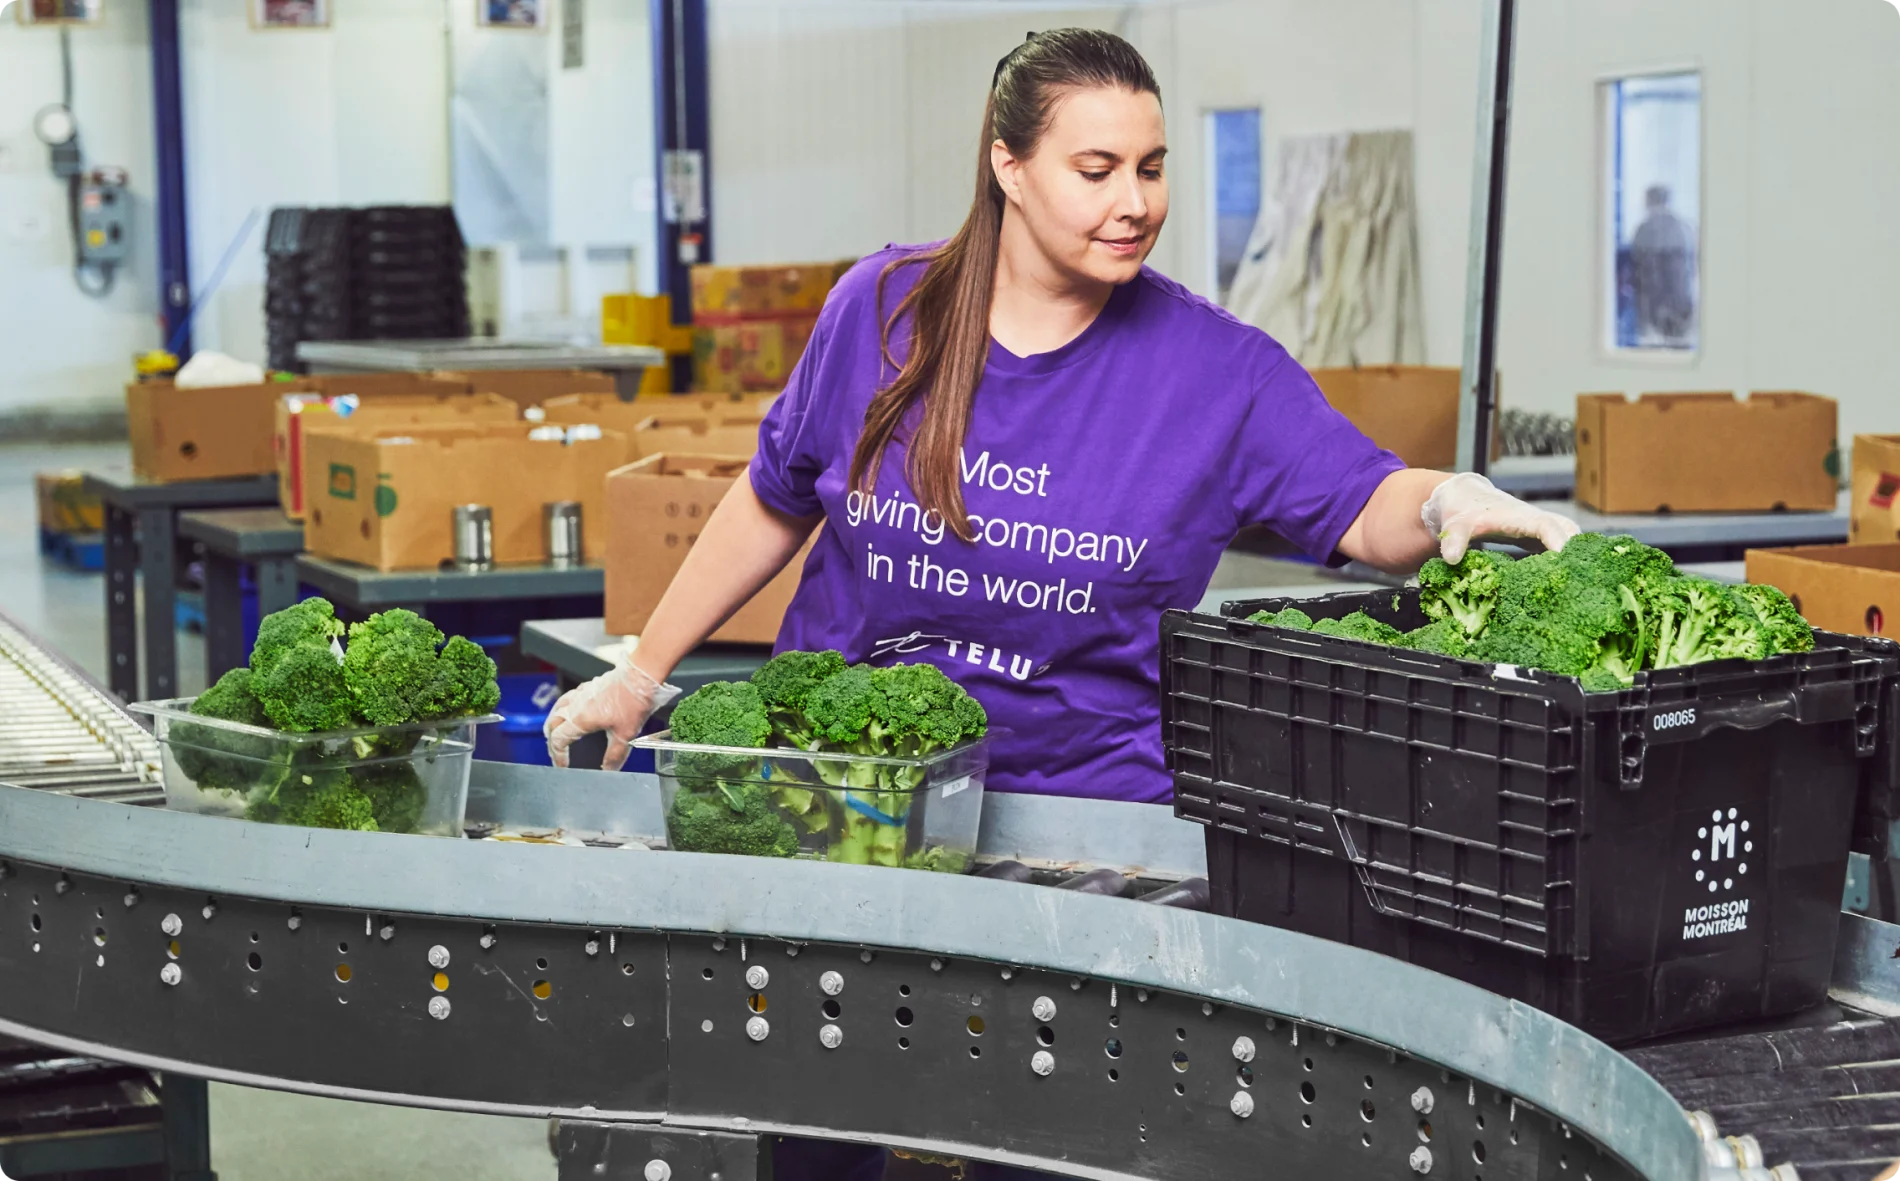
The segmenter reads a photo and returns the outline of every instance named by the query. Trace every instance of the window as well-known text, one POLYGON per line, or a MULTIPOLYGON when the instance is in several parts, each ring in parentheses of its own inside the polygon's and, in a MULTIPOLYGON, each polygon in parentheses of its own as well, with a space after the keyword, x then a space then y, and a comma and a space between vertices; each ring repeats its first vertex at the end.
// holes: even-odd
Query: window
POLYGON ((1261 193, 1261 141, 1259 108, 1210 111, 1206 117, 1207 158, 1209 162, 1209 275, 1214 281, 1216 300, 1224 305, 1259 212, 1261 193))
POLYGON ((1692 353, 1700 346, 1701 123, 1702 86, 1699 73, 1685 72, 1621 78, 1602 85, 1606 149, 1605 335, 1610 349, 1692 353))

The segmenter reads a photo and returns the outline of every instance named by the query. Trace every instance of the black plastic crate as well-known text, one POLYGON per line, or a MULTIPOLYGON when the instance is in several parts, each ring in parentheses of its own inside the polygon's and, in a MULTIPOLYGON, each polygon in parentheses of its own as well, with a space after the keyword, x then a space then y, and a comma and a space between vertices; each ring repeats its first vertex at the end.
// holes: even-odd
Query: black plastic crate
POLYGON ((1879 706, 1900 672, 1900 649, 1888 642, 1818 632, 1816 651, 1757 662, 1721 662, 1648 674, 1623 693, 1585 694, 1575 679, 1251 624, 1243 616, 1296 604, 1317 619, 1362 610, 1406 631, 1423 623, 1415 590, 1227 604, 1227 618, 1168 611, 1161 626, 1162 719, 1178 815, 1205 825, 1215 911, 1379 951, 1527 1002, 1613 1042, 1806 1009, 1826 998, 1856 798, 1866 792, 1884 724, 1879 706))

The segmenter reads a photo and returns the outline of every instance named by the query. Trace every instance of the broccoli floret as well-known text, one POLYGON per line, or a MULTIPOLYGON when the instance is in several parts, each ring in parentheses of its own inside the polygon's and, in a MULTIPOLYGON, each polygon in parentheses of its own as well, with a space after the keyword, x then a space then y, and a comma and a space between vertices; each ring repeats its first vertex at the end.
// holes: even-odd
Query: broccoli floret
POLYGON ((373 831, 379 830, 371 798, 360 790, 348 772, 338 768, 311 767, 293 770, 268 790, 255 795, 247 808, 246 817, 254 821, 308 827, 373 831))
POLYGON ((338 641, 344 630, 328 600, 313 597, 264 618, 250 659, 250 687, 273 725, 289 732, 312 732, 344 728, 354 720, 351 700, 343 675, 342 656, 338 641))
POLYGON ((1774 653, 1796 653, 1810 651, 1814 648, 1814 629, 1801 615, 1788 596, 1775 587, 1757 584, 1736 586, 1735 591, 1748 605, 1769 633, 1774 653))
MULTIPOLYGON (((268 763, 277 745, 264 736, 243 734, 220 728, 175 721, 167 730, 167 744, 179 768, 200 790, 230 793, 248 792, 261 775, 269 774, 268 763)), ((247 667, 230 670, 190 704, 191 714, 270 729, 271 723, 250 687, 251 673, 247 667)))
POLYGON ((777 654, 753 673, 750 679, 768 712, 774 730, 782 741, 800 749, 807 749, 815 739, 804 713, 806 702, 813 689, 830 677, 844 670, 846 666, 841 653, 835 650, 811 652, 793 650, 777 654))
POLYGON ((1447 617, 1433 622, 1403 635, 1400 646, 1414 650, 1461 658, 1468 656, 1471 642, 1461 626, 1453 619, 1447 617))
MULTIPOLYGON (((918 758, 984 735, 988 718, 978 703, 933 665, 898 665, 885 668, 854 666, 823 681, 807 698, 807 714, 822 748, 878 757, 918 758)), ((822 779, 842 789, 843 832, 833 841, 829 856, 838 861, 895 866, 902 864, 913 792, 922 786, 923 770, 913 767, 820 760, 813 764, 822 779)))
POLYGON ((376 828, 383 832, 411 833, 416 830, 427 802, 427 792, 416 769, 410 762, 397 760, 363 765, 353 768, 351 774, 357 789, 369 802, 376 828))
POLYGON ((1483 550, 1470 550, 1456 567, 1435 557, 1427 561, 1419 572, 1420 605, 1429 620, 1451 619, 1472 639, 1484 632, 1496 607, 1502 570, 1512 564, 1508 558, 1483 550))
POLYGON ((1729 658, 1756 660, 1775 653, 1773 633, 1748 600, 1734 588, 1700 578, 1681 576, 1665 581, 1650 597, 1657 619, 1657 643, 1652 667, 1660 669, 1729 658))
POLYGON ((904 860, 904 868, 956 874, 965 873, 969 867, 971 859, 968 853, 945 846, 937 845, 920 850, 904 860))
POLYGON ((373 726, 396 726, 490 712, 499 701, 495 662, 477 645, 461 636, 445 641, 440 629, 411 610, 395 609, 378 613, 349 628, 349 644, 343 661, 344 677, 356 712, 373 726))
POLYGON ((1396 629, 1368 615, 1363 611, 1355 611, 1345 617, 1337 619, 1322 619, 1314 622, 1311 630, 1315 633, 1386 646, 1402 645, 1404 636, 1396 629))
MULTIPOLYGON (((675 704, 671 719, 672 738, 683 743, 728 747, 765 748, 771 736, 771 725, 757 690, 748 682, 709 682, 675 704)), ((759 760, 741 756, 706 752, 684 752, 677 759, 676 772, 682 780, 701 788, 709 786, 707 780, 742 780, 758 778, 759 760)))
POLYGON ((782 857, 794 857, 799 849, 798 831, 776 810, 767 787, 759 782, 723 783, 714 791, 680 790, 669 808, 667 823, 670 842, 675 849, 692 852, 782 857))
POLYGON ((1306 613, 1295 607, 1289 607, 1279 612, 1260 611, 1248 617, 1249 622, 1297 630, 1311 630, 1315 623, 1306 613))

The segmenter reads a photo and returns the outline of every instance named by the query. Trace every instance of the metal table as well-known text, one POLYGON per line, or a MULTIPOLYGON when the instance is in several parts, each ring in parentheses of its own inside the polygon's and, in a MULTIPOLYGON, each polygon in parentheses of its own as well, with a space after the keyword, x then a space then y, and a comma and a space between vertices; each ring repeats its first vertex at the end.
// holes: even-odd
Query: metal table
POLYGON ((294 561, 303 548, 303 527, 273 507, 193 511, 179 515, 178 533, 199 542, 204 548, 207 685, 214 683, 226 671, 247 663, 248 653, 242 615, 241 570, 248 563, 254 570, 260 618, 292 605, 299 595, 294 561))
POLYGON ((87 472, 83 481, 86 492, 101 497, 105 511, 105 577, 108 683, 113 692, 128 701, 140 698, 139 609, 138 581, 143 583, 145 695, 155 699, 177 694, 175 625, 178 515, 192 509, 275 505, 279 499, 276 475, 156 484, 121 473, 87 472))
POLYGON ((1669 552, 1681 562, 1726 561, 1741 558, 1746 549, 1842 543, 1847 540, 1849 519, 1844 496, 1833 512, 1812 512, 1604 515, 1578 505, 1574 500, 1553 501, 1541 506, 1576 520, 1585 531, 1626 535, 1669 552))
POLYGON ((352 563, 305 554, 296 559, 296 577, 338 603, 365 610, 379 610, 390 606, 537 598, 598 597, 604 592, 604 569, 596 564, 558 568, 539 564, 499 565, 484 571, 414 570, 382 572, 352 563))
POLYGON ((470 338, 461 340, 439 340, 339 342, 305 342, 298 346, 298 357, 316 372, 410 372, 548 369, 592 369, 612 372, 619 397, 630 400, 637 394, 644 370, 667 365, 665 352, 650 346, 579 346, 557 342, 470 338))
MULTIPOLYGON (((529 621, 523 624, 519 638, 523 654, 546 662, 558 671, 564 689, 604 673, 622 656, 628 637, 607 633, 600 618, 529 621)), ((685 658, 670 677, 670 682, 689 692, 712 680, 745 679, 771 656, 771 645, 737 644, 706 644, 685 658)))
POLYGON ((1575 455, 1553 455, 1549 456, 1504 456, 1490 465, 1489 477, 1496 487, 1522 499, 1537 500, 1568 498, 1573 495, 1575 487, 1575 455))

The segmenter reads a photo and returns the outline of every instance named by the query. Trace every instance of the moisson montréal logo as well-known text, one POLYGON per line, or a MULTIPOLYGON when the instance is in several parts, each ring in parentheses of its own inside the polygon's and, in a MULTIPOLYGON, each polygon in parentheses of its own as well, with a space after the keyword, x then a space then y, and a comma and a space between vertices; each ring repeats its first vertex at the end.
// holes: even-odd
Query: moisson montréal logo
POLYGON ((1697 844, 1691 853, 1695 882, 1716 898, 1709 903, 1685 908, 1682 937, 1685 941, 1747 930, 1749 898, 1733 896, 1740 889, 1745 888, 1750 856, 1754 850, 1749 821, 1739 817, 1737 808, 1712 810, 1710 823, 1697 829, 1697 844))

